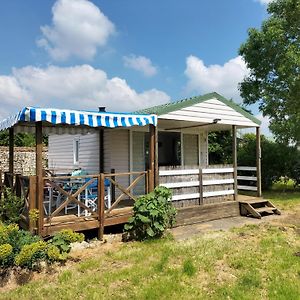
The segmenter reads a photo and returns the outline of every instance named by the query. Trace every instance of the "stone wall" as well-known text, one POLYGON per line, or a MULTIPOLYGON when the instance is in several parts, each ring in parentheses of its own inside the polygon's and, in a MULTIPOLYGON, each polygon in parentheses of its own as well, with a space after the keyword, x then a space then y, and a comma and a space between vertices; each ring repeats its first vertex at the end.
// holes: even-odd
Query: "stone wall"
MULTIPOLYGON (((23 175, 34 175, 35 173, 35 147, 14 147, 14 173, 19 173, 23 175)), ((9 170, 9 148, 4 146, 0 146, 0 170, 4 172, 9 170)), ((43 148, 43 157, 44 167, 47 167, 48 156, 48 152, 47 148, 43 148)))

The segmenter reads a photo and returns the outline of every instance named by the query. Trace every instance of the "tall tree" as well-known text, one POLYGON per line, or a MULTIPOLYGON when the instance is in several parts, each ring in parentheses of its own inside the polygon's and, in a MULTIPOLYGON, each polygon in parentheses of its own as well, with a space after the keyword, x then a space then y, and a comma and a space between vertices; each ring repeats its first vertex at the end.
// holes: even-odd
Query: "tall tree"
POLYGON ((259 102, 259 107, 263 114, 270 117, 270 128, 279 141, 300 143, 300 36, 300 0, 274 0, 269 4, 268 8, 269 18, 262 25, 260 29, 249 28, 247 41, 241 45, 239 52, 247 63, 250 73, 240 85, 241 96, 244 98, 244 103, 249 104, 259 102))

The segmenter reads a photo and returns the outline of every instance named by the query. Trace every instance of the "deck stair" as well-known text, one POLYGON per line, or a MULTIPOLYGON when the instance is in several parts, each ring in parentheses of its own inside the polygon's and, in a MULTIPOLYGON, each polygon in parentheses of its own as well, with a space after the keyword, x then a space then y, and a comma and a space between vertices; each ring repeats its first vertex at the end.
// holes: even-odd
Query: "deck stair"
POLYGON ((240 209, 241 215, 246 216, 250 216, 261 219, 264 215, 272 214, 276 214, 279 215, 281 214, 280 210, 273 205, 270 201, 262 198, 257 198, 253 197, 253 198, 249 197, 249 198, 241 200, 239 200, 240 205, 240 209))

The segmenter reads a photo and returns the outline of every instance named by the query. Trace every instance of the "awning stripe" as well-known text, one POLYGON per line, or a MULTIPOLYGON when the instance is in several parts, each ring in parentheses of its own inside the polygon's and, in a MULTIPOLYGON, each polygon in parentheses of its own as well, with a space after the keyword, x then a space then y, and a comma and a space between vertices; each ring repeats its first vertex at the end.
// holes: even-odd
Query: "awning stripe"
POLYGON ((111 128, 120 127, 143 126, 150 124, 157 126, 157 115, 148 115, 128 114, 124 113, 94 112, 70 110, 51 109, 27 107, 20 111, 17 115, 12 116, 0 122, 0 131, 11 127, 20 122, 28 122, 32 123, 42 121, 50 123, 54 125, 61 124, 78 125, 92 127, 106 127, 111 128))

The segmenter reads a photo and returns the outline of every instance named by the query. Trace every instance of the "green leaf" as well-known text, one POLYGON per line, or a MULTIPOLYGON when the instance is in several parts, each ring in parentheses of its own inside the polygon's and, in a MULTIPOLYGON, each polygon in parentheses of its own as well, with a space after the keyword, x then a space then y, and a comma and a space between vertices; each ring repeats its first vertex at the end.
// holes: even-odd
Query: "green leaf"
POLYGON ((147 233, 150 237, 154 237, 155 235, 155 234, 151 227, 148 227, 146 231, 147 233))

